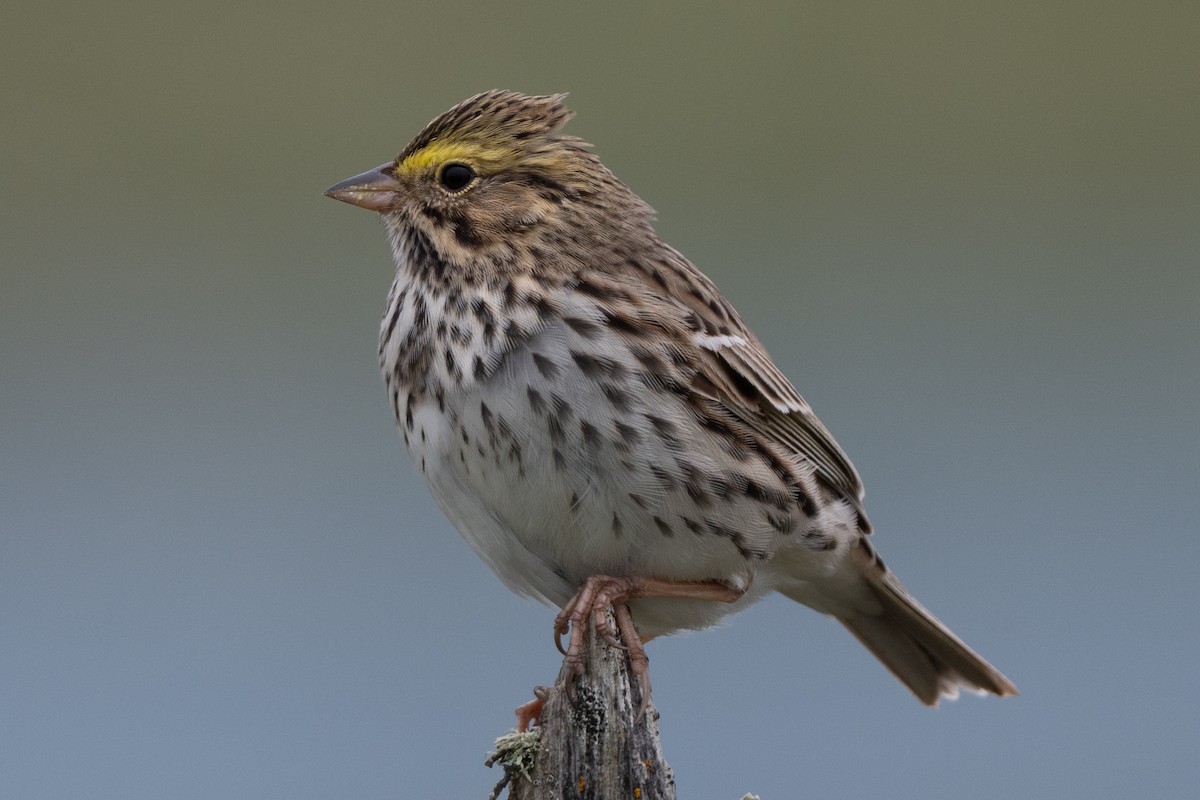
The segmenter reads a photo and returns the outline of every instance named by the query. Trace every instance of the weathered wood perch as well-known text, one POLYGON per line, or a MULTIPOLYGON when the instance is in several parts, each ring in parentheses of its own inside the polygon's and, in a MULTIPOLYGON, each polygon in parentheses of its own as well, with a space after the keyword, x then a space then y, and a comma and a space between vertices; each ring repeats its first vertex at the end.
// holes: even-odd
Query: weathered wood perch
MULTIPOLYGON (((568 681, 570 668, 565 662, 554 688, 548 692, 539 726, 528 734, 517 734, 497 740, 497 753, 489 763, 504 763, 510 800, 676 800, 674 776, 662 753, 657 722, 658 715, 652 703, 639 718, 642 699, 635 679, 632 683, 628 654, 606 643, 589 624, 583 672, 571 681, 569 691, 562 688, 568 681)), ((492 796, 496 797, 506 781, 502 781, 492 796)))

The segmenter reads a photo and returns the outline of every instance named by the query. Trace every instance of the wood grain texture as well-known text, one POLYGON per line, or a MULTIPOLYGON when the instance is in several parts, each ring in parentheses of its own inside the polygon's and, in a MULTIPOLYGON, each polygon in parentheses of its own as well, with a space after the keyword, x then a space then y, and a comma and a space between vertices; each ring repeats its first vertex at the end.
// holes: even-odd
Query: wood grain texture
POLYGON ((530 780, 515 774, 509 788, 511 800, 676 800, 674 776, 663 756, 654 705, 638 717, 642 698, 630 671, 628 655, 597 637, 593 627, 588 630, 582 674, 576 675, 565 690, 571 667, 564 663, 555 688, 551 690, 544 707, 539 748, 530 780))

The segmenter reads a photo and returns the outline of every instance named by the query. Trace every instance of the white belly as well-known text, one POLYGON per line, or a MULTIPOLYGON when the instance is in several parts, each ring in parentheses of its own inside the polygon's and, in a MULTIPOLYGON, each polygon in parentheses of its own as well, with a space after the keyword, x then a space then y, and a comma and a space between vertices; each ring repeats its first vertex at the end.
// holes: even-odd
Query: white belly
MULTIPOLYGON (((661 403, 664 397, 643 390, 626 392, 621 410, 570 359, 575 334, 560 324, 543 331, 484 382, 446 399, 448 415, 429 402, 415 409, 409 446, 442 510, 500 578, 516 592, 562 606, 588 576, 595 574, 640 575, 678 580, 727 580, 743 585, 751 582, 757 563, 729 538, 713 534, 706 525, 712 523, 738 533, 739 542, 766 542, 778 539, 756 504, 737 497, 697 510, 685 487, 688 477, 717 475, 725 465, 719 452, 705 446, 704 437, 684 429, 686 415, 680 414, 676 438, 662 436, 646 415, 665 415, 663 409, 644 406, 647 399, 661 403)), ((646 636, 681 628, 703 627, 757 599, 772 587, 759 580, 741 601, 732 605, 708 602, 647 600, 637 602, 634 614, 646 636)))

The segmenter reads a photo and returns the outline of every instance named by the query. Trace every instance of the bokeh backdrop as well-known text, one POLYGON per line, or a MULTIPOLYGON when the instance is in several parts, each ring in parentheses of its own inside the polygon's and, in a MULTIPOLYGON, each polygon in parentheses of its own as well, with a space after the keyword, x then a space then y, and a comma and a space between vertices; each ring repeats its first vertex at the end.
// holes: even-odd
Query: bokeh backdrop
POLYGON ((435 114, 483 88, 571 93, 575 132, 660 213, 660 232, 715 278, 861 468, 880 550, 914 592, 1022 688, 1017 700, 964 698, 932 712, 920 706, 836 624, 782 600, 766 602, 717 630, 654 642, 650 655, 666 751, 684 798, 1075 798, 1182 797, 1196 790, 1198 763, 1200 380, 1200 11, 1194 2, 564 3, 16 2, 0 30, 0 798, 483 798, 498 775, 482 766, 492 740, 511 725, 511 709, 557 672, 549 610, 509 595, 434 508, 395 435, 375 363, 376 329, 393 266, 374 217, 321 197, 325 186, 389 159, 435 114))

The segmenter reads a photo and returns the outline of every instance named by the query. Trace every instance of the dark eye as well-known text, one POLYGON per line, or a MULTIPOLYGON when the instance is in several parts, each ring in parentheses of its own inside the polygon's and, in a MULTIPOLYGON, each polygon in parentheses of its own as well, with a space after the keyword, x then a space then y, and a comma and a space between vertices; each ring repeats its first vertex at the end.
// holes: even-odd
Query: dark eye
POLYGON ((450 163, 443 167, 439 176, 439 181, 445 189, 454 192, 464 189, 475 177, 475 172, 470 166, 460 163, 450 163))

